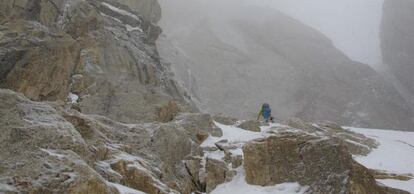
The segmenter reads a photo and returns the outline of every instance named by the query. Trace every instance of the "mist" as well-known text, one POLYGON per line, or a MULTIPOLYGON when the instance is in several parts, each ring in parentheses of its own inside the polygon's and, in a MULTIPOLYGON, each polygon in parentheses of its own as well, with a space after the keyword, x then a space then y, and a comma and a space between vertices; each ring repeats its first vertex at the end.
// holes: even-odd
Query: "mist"
MULTIPOLYGON (((231 17, 237 17, 237 6, 234 4, 242 4, 246 6, 256 6, 274 9, 282 12, 321 32, 331 40, 336 47, 353 60, 367 64, 375 68, 382 62, 380 43, 380 27, 382 12, 382 7, 384 0, 349 0, 345 1, 341 0, 261 0, 245 0, 241 1, 225 0, 197 0, 189 2, 185 0, 162 0, 161 4, 163 8, 163 17, 161 23, 165 30, 170 34, 174 32, 179 33, 179 26, 183 27, 188 26, 204 17, 217 18, 216 23, 225 23, 231 17), (168 25, 172 19, 176 25, 172 29, 168 25)), ((253 12, 250 14, 259 14, 253 12)))

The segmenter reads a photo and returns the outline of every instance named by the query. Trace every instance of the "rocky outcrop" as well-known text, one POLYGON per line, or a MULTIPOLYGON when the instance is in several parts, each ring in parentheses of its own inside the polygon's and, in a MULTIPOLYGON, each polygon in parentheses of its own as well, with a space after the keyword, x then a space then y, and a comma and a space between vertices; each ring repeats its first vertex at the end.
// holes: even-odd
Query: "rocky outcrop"
POLYGON ((271 136, 265 139, 257 140, 247 143, 243 148, 244 162, 244 166, 246 173, 246 181, 251 184, 266 186, 287 182, 298 182, 303 185, 308 185, 310 188, 309 193, 367 193, 387 193, 382 186, 377 185, 375 179, 366 168, 352 160, 346 146, 336 139, 332 138, 326 138, 308 135, 304 133, 283 133, 277 135, 271 136))
MULTIPOLYGON (((154 43, 161 31, 153 22, 157 21, 156 17, 151 21, 137 10, 133 9, 142 6, 156 6, 156 1, 124 1, 120 2, 91 0, 85 1, 39 1, 30 0, 26 1, 3 1, 0 5, 0 9, 7 10, 1 20, 2 26, 0 30, 1 37, 0 46, 1 67, 0 72, 0 86, 21 92, 31 99, 39 101, 48 100, 59 100, 66 101, 70 94, 77 97, 74 103, 83 113, 98 114, 120 121, 130 123, 141 121, 147 122, 172 120, 179 110, 170 101, 175 101, 183 111, 196 110, 184 93, 170 77, 168 67, 161 64, 154 43)), ((160 12, 156 8, 151 12, 160 12)))
MULTIPOLYGON (((328 137, 341 139, 347 147, 351 154, 356 155, 362 155, 366 156, 374 149, 380 144, 373 139, 357 133, 345 129, 335 123, 327 121, 321 122, 314 124, 309 123, 302 120, 298 118, 291 118, 286 122, 288 126, 305 131, 312 134, 319 135, 323 134, 323 135, 328 137)), ((280 129, 277 130, 281 131, 280 129)))
POLYGON ((0 137, 0 157, 1 161, 0 166, 1 172, 0 176, 1 184, 15 189, 21 192, 34 193, 109 193, 118 193, 113 188, 107 185, 105 180, 88 165, 93 163, 93 154, 79 132, 54 109, 47 104, 30 102, 29 100, 8 90, 1 90, 0 95, 0 115, 2 115, 0 121, 1 130, 0 137))
MULTIPOLYGON (((172 192, 189 193, 198 190, 184 163, 185 159, 195 153, 199 153, 197 145, 192 139, 196 132, 185 130, 187 126, 178 122, 125 125, 101 116, 86 115, 72 109, 67 109, 56 103, 33 102, 21 95, 8 90, 0 90, 0 109, 1 143, 0 184, 21 192, 48 193, 118 193, 117 189, 111 183, 122 184, 149 193, 168 193, 172 192)), ((185 116, 180 117, 185 120, 185 116)))

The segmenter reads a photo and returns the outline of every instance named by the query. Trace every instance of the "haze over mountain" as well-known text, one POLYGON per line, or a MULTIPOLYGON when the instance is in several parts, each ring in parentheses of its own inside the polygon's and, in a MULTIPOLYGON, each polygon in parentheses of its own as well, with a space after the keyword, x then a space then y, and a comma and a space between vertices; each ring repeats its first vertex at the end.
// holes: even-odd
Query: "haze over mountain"
POLYGON ((381 128, 387 128, 412 129, 413 113, 406 101, 393 86, 367 65, 353 61, 335 47, 331 41, 321 33, 276 10, 257 6, 239 4, 232 1, 177 1, 160 1, 164 11, 164 19, 160 20, 164 30, 164 35, 158 42, 160 53, 165 60, 172 63, 173 68, 185 87, 204 104, 205 110, 214 113, 222 112, 229 115, 250 118, 254 117, 261 102, 269 102, 275 107, 274 113, 278 120, 296 116, 310 120, 334 120, 349 125, 358 125, 381 128))
POLYGON ((414 40, 413 36, 414 30, 414 1, 410 0, 386 0, 383 6, 384 12, 381 27, 381 43, 382 53, 385 70, 385 74, 389 76, 392 81, 407 100, 411 102, 411 103, 414 108, 414 40))

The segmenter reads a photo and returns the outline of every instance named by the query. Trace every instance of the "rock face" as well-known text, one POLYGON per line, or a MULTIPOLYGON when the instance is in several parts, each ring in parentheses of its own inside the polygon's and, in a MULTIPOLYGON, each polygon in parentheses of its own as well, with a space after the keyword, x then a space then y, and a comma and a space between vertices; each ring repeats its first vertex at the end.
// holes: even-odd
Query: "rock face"
POLYGON ((374 178, 369 172, 369 170, 354 161, 344 145, 340 141, 333 139, 326 139, 314 136, 303 134, 293 134, 285 133, 250 142, 243 147, 244 163, 244 167, 246 171, 246 181, 250 184, 266 186, 273 185, 285 182, 298 182, 303 185, 308 185, 310 188, 309 193, 367 193, 386 193, 382 187, 377 185, 374 178))
POLYGON ((413 125, 413 111, 395 88, 367 65, 352 61, 336 48, 329 39, 322 34, 283 14, 271 9, 258 8, 253 6, 244 6, 236 1, 227 1, 220 7, 222 1, 209 1, 218 3, 206 3, 201 5, 196 1, 175 0, 171 1, 165 0, 161 2, 165 17, 160 21, 165 33, 157 42, 162 57, 171 62, 175 73, 184 83, 188 90, 194 92, 205 106, 206 110, 212 113, 222 112, 227 115, 244 119, 255 118, 261 103, 266 102, 272 105, 275 118, 283 120, 293 117, 299 117, 311 121, 330 120, 345 125, 378 128, 395 128, 411 130, 413 125), (207 6, 217 12, 205 12, 207 6), (188 14, 183 7, 189 7, 188 14), (178 13, 177 9, 184 10, 178 13))
POLYGON ((131 123, 142 121, 166 121, 171 120, 178 110, 172 106, 171 101, 178 103, 183 110, 195 110, 189 100, 170 77, 168 67, 161 64, 154 43, 161 31, 159 27, 154 24, 159 18, 159 7, 156 1, 152 0, 132 1, 100 1, 96 0, 80 1, 2 1, 0 9, 5 10, 2 19, 0 50, 1 63, 0 68, 0 86, 21 92, 33 100, 61 100, 66 101, 70 93, 76 95, 79 109, 85 113, 104 115, 119 121, 131 123), (142 13, 148 10, 152 13, 142 13), (143 9, 134 9, 139 7, 143 9))
MULTIPOLYGON (((0 156, 1 162, 0 184, 21 192, 40 193, 118 193, 117 189, 111 184, 122 184, 147 193, 168 193, 172 192, 189 193, 198 190, 185 166, 184 159, 194 153, 198 153, 197 143, 190 138, 196 135, 194 131, 188 130, 186 125, 177 122, 128 125, 122 124, 101 116, 88 116, 73 110, 67 110, 56 104, 48 104, 41 102, 34 102, 21 95, 8 90, 0 90, 0 124, 1 128, 0 139, 0 156)), ((205 130, 211 131, 205 126, 205 130)))
POLYGON ((29 100, 10 91, 1 90, 0 97, 2 103, 0 105, 0 115, 2 115, 0 120, 1 132, 0 154, 1 184, 6 185, 21 192, 30 193, 109 193, 118 193, 114 189, 107 185, 105 180, 86 163, 93 161, 93 153, 89 150, 87 145, 79 133, 72 125, 61 117, 56 110, 46 104, 30 102, 29 100))
POLYGON ((414 30, 412 23, 414 22, 414 2, 407 0, 385 0, 383 7, 383 15, 381 27, 381 45, 383 58, 383 62, 388 65, 398 82, 407 90, 411 98, 414 98, 414 79, 412 75, 414 74, 414 57, 412 54, 414 51, 414 41, 412 37, 414 30))

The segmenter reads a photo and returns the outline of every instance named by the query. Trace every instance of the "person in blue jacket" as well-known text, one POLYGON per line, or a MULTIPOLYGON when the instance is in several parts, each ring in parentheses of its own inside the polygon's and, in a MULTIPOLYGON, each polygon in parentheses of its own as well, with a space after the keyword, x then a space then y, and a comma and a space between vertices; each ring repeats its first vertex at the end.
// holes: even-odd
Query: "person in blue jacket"
POLYGON ((267 124, 270 120, 270 122, 273 122, 273 118, 271 114, 271 109, 268 103, 263 103, 265 104, 262 104, 257 120, 260 120, 260 117, 263 117, 264 120, 267 124))

